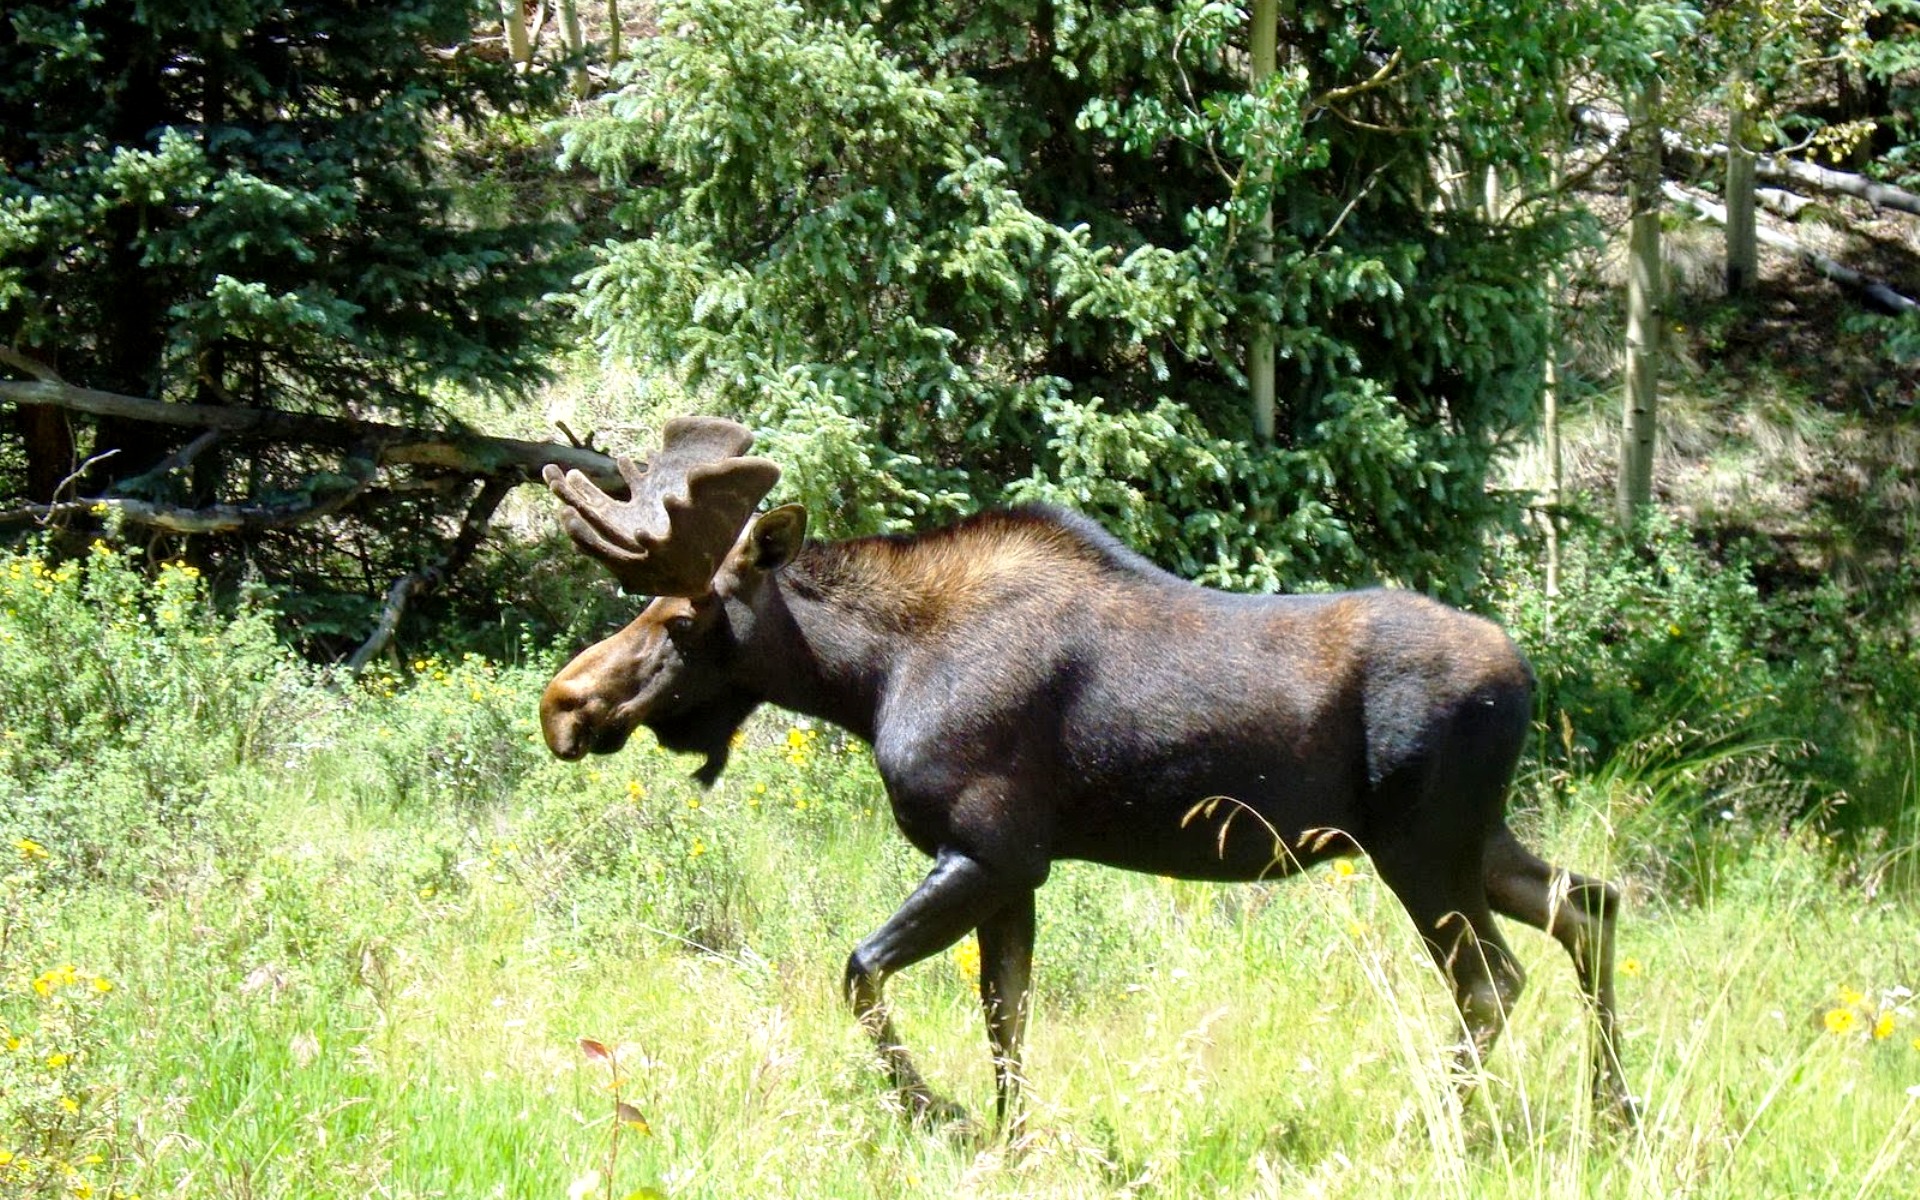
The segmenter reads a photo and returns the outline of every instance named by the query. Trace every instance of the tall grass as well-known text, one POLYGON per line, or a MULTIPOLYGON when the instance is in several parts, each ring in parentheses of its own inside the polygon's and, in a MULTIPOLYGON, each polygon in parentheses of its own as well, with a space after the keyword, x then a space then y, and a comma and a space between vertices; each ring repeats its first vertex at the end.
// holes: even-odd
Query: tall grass
MULTIPOLYGON (((1512 931, 1530 982, 1476 1092, 1462 1104, 1447 1066, 1459 1030, 1444 986, 1398 905, 1365 866, 1256 887, 1191 884, 1064 863, 1040 895, 1038 997, 1028 1067, 1033 1118, 1013 1145, 965 1128, 923 1129, 903 1120, 837 990, 849 946, 886 917, 926 869, 893 830, 869 758, 833 733, 774 717, 751 730, 720 788, 702 793, 682 778, 689 765, 646 744, 586 766, 548 762, 531 719, 541 669, 423 658, 354 686, 267 658, 205 713, 280 698, 261 748, 204 762, 191 809, 132 787, 102 788, 141 843, 90 845, 49 806, 16 800, 44 783, 20 765, 0 819, 0 1196, 287 1197, 843 1196, 1902 1196, 1920 1186, 1920 1020, 1912 1006, 1920 922, 1893 889, 1906 852, 1889 841, 1883 869, 1843 870, 1813 827, 1720 821, 1711 886, 1684 886, 1692 827, 1662 829, 1660 815, 1698 808, 1681 739, 1592 773, 1528 775, 1517 819, 1549 856, 1629 885, 1620 945, 1626 1062, 1646 1118, 1622 1131, 1590 1111, 1585 1078, 1589 1023, 1564 955, 1548 938, 1512 931), (620 1111, 585 1037, 618 1057, 620 1111)), ((991 1112, 993 1084, 965 946, 904 973, 889 991, 928 1076, 978 1114, 991 1112)), ((169 762, 223 725, 142 725, 169 762)), ((128 603, 76 605, 67 619, 126 619, 154 599, 138 588, 128 603)), ((203 614, 182 653, 249 635, 203 614)), ((36 703, 7 677, 0 690, 9 727, 36 703)), ((88 767, 103 777, 131 768, 108 757, 88 767)))

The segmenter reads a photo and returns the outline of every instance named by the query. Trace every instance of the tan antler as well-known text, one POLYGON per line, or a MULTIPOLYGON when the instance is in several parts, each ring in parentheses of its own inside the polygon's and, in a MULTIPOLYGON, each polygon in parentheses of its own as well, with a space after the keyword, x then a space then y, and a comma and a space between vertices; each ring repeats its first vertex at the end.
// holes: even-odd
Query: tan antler
POLYGON ((629 485, 630 499, 617 502, 576 469, 564 473, 550 464, 542 474, 550 489, 564 504, 559 520, 578 547, 607 565, 627 593, 697 597, 709 593, 717 567, 744 528, 757 504, 780 478, 780 468, 765 458, 741 456, 753 443, 751 431, 733 421, 708 417, 679 417, 664 426, 662 448, 642 465, 622 456, 615 463, 629 485))

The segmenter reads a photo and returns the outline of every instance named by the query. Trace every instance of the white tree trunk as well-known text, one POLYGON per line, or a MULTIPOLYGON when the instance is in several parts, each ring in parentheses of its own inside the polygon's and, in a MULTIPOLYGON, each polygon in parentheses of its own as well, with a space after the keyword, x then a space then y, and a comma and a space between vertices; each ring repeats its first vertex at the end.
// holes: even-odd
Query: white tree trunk
POLYGON ((531 63, 532 53, 531 43, 522 0, 501 0, 503 26, 510 56, 515 63, 526 65, 531 63))
POLYGON ((572 87, 576 96, 584 98, 590 92, 591 84, 585 60, 586 44, 578 9, 578 0, 560 0, 561 26, 567 50, 574 60, 572 71, 572 87))
POLYGON ((1731 297, 1746 292, 1757 282, 1758 272, 1755 201, 1755 159, 1750 147, 1750 86, 1743 70, 1736 70, 1730 86, 1727 164, 1725 190, 1728 212, 1726 231, 1726 291, 1731 297))
POLYGON ((1628 261, 1626 359, 1620 463, 1617 485, 1617 516, 1622 529, 1632 528, 1637 511, 1650 502, 1657 427, 1658 375, 1662 291, 1660 231, 1660 90, 1657 78, 1646 83, 1629 103, 1630 213, 1628 261))

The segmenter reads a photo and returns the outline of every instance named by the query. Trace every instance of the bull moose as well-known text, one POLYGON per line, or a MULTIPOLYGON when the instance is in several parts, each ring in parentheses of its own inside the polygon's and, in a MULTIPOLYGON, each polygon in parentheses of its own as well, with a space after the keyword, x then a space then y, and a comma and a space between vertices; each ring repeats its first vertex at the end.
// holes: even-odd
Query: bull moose
POLYGON ((801 505, 754 512, 781 472, 770 460, 746 456, 753 435, 732 421, 688 416, 667 423, 661 448, 646 465, 618 461, 631 495, 620 502, 577 472, 545 471, 567 533, 633 593, 655 597, 628 627, 577 655, 546 687, 539 709, 547 746, 562 760, 615 752, 643 725, 669 750, 706 755, 694 775, 709 786, 725 768, 734 732, 763 703, 835 723, 870 744, 899 829, 934 865, 896 913, 851 951, 844 993, 915 1114, 952 1112, 926 1085, 896 1037, 881 995, 888 977, 976 932, 1001 1123, 1014 1114, 1035 931, 1035 893, 1059 858, 1193 879, 1258 881, 1363 851, 1408 912, 1454 989, 1470 1063, 1491 1049, 1524 978, 1493 920, 1495 912, 1549 933, 1567 949, 1596 1020, 1592 1085, 1597 1102, 1628 1117, 1632 1106, 1619 1063, 1612 971, 1617 888, 1549 865, 1522 845, 1505 823, 1505 794, 1530 723, 1532 670, 1497 626, 1415 593, 1391 590, 1296 596, 1235 595, 1201 588, 1156 567, 1081 516, 1046 507, 987 512, 924 534, 809 542, 801 505))

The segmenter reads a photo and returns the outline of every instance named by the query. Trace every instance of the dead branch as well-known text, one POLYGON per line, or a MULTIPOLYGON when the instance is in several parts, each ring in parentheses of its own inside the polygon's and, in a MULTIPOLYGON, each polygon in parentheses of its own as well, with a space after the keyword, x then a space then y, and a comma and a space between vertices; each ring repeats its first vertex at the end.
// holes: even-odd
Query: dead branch
MULTIPOLYGON (((1822 167, 1784 156, 1762 154, 1755 157, 1755 177, 1778 182, 1793 182, 1815 190, 1859 198, 1875 206, 1920 216, 1920 195, 1858 175, 1822 167)), ((1685 165, 1691 175, 1704 173, 1727 156, 1727 147, 1720 143, 1699 144, 1687 141, 1675 130, 1662 130, 1662 141, 1666 155, 1685 165)), ((1623 136, 1628 123, 1624 116, 1581 104, 1572 110, 1576 122, 1603 135, 1610 143, 1623 136)))
POLYGON ((319 519, 342 509, 366 491, 375 476, 369 468, 360 476, 324 490, 316 488, 311 496, 276 504, 218 504, 195 508, 122 497, 108 497, 29 505, 0 513, 0 526, 17 526, 34 522, 45 524, 68 517, 118 515, 124 522, 184 534, 223 534, 285 528, 319 519))
POLYGON ((168 403, 68 384, 40 365, 0 347, 0 362, 37 377, 31 380, 0 380, 0 400, 179 427, 196 428, 259 439, 339 448, 365 447, 378 466, 405 465, 431 466, 483 477, 509 477, 515 482, 538 482, 546 465, 579 470, 605 487, 623 486, 611 458, 587 448, 485 435, 459 430, 437 430, 295 412, 237 406, 168 403))
POLYGON ((411 572, 395 582, 388 591, 381 617, 374 630, 349 658, 346 668, 356 676, 391 643, 410 603, 459 571, 472 556, 484 539, 492 516, 512 485, 507 481, 492 479, 484 483, 467 510, 458 534, 445 556, 438 562, 411 572))
MULTIPOLYGON (((1857 292, 1876 308, 1895 314, 1920 311, 1920 303, 1895 291, 1885 283, 1847 267, 1780 232, 1762 227, 1756 230, 1756 239, 1774 248, 1797 256, 1809 263, 1823 276, 1857 292)), ((1668 181, 1662 185, 1662 193, 1672 201, 1708 219, 1724 224, 1726 220, 1726 207, 1668 181)))
POLYGON ((1796 220, 1802 211, 1815 202, 1784 190, 1775 188, 1756 188, 1754 193, 1757 202, 1766 209, 1789 220, 1796 220))

